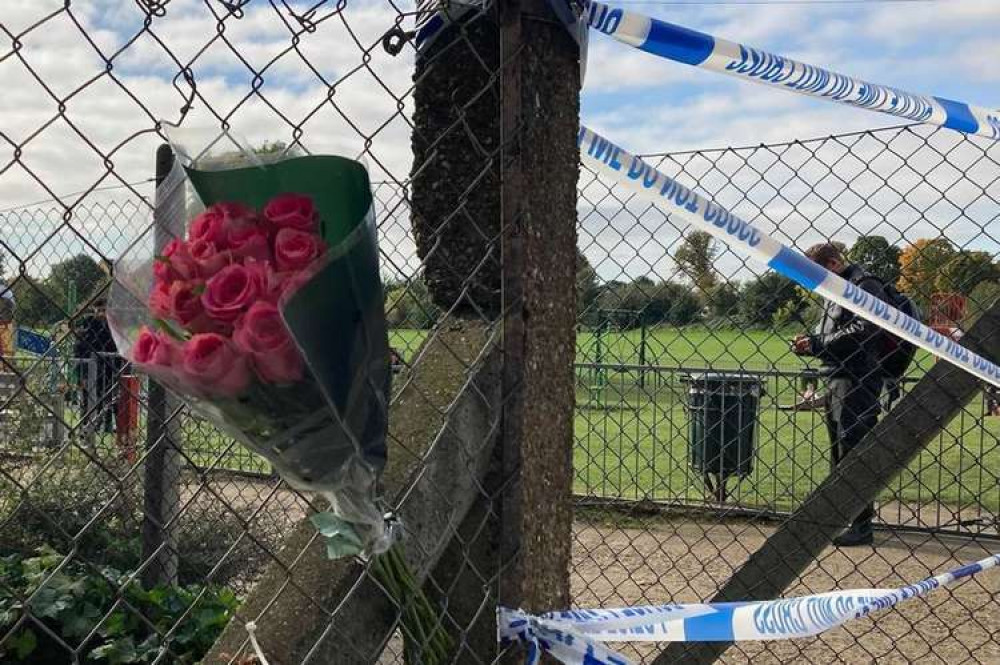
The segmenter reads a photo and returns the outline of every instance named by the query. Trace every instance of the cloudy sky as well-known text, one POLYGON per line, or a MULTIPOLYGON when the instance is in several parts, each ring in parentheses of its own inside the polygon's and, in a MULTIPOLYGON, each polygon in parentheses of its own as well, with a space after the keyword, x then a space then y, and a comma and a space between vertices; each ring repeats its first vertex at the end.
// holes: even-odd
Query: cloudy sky
MULTIPOLYGON (((77 213, 66 216, 57 202, 28 218, 14 209, 58 195, 67 206, 82 199, 74 192, 137 182, 133 190, 100 190, 82 197, 84 204, 117 205, 129 197, 150 194, 157 119, 176 120, 192 89, 177 73, 188 66, 198 86, 184 125, 218 127, 222 121, 253 143, 301 138, 308 149, 365 155, 378 178, 405 179, 409 170, 409 96, 413 63, 412 49, 393 59, 376 44, 397 19, 408 27, 413 4, 380 0, 349 0, 343 12, 334 15, 330 1, 318 7, 303 25, 302 14, 315 0, 248 0, 237 18, 218 0, 78 0, 63 10, 64 0, 2 0, 0 14, 0 212, 0 239, 34 270, 82 247, 111 255, 124 249, 132 231, 108 227, 106 215, 77 213)), ((633 4, 631 8, 660 18, 903 89, 995 107, 1000 96, 1000 44, 994 37, 1000 22, 1000 3, 995 0, 949 0, 899 3, 859 2, 740 3, 724 4, 633 4)), ((593 34, 583 101, 583 121, 638 153, 658 153, 786 141, 899 124, 892 118, 771 90, 658 59, 593 34)), ((604 216, 583 221, 583 243, 605 278, 669 270, 668 250, 680 232, 640 207, 629 212, 597 190, 604 216), (641 249, 650 240, 661 249, 641 249)), ((398 249, 392 259, 405 266, 412 251, 404 226, 383 236, 398 249)), ((768 207, 768 220, 784 218, 765 195, 744 213, 751 216, 768 207)), ((130 209, 116 214, 141 228, 142 218, 130 209)), ((977 202, 975 192, 956 204, 962 209, 977 202)), ((874 159, 880 150, 868 145, 861 160, 874 159)), ((868 210, 867 229, 880 223, 868 210)), ((935 168, 929 161, 916 168, 923 173, 935 168)), ((926 209, 936 195, 924 193, 926 209)), ((975 224, 964 231, 971 241, 975 224)), ((984 209, 982 220, 996 214, 984 209)))

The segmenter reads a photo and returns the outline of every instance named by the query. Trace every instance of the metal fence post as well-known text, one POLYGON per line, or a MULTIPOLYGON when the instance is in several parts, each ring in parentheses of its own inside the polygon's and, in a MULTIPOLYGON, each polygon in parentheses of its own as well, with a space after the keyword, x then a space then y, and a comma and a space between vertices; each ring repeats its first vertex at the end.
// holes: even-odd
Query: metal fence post
MULTIPOLYGON (((170 418, 176 408, 175 400, 170 398, 164 388, 154 381, 150 381, 148 390, 144 500, 144 510, 142 532, 142 557, 146 564, 141 577, 147 588, 162 584, 173 584, 177 582, 178 559, 171 532, 170 521, 176 516, 179 503, 178 487, 180 479, 180 456, 176 447, 180 444, 177 429, 170 418)), ((172 237, 172 233, 183 220, 165 219, 164 214, 175 215, 177 210, 183 210, 183 188, 179 187, 164 194, 157 190, 154 217, 154 235, 155 250, 158 254, 172 237), (180 200, 165 201, 164 196, 180 200)), ((167 144, 158 147, 156 155, 156 182, 159 187, 171 171, 174 162, 173 153, 167 144)))

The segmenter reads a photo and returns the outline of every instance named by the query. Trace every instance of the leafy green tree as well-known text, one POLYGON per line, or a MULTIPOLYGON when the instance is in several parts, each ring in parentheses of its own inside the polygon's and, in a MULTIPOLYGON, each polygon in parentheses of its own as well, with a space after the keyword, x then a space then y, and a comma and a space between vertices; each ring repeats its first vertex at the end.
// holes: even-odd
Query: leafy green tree
POLYGON ((1000 266, 994 263, 992 256, 989 252, 963 250, 955 254, 941 269, 934 282, 939 292, 967 295, 973 292, 980 283, 1000 280, 1000 266))
POLYGON ((45 280, 45 284, 60 308, 68 314, 75 313, 71 309, 79 308, 80 304, 85 302, 100 290, 107 286, 109 277, 96 260, 85 254, 79 254, 71 258, 52 265, 49 275, 45 280), (75 302, 70 302, 71 292, 75 292, 75 302))
POLYGON ((778 327, 791 326, 803 327, 810 330, 814 328, 819 321, 822 314, 823 299, 814 293, 800 286, 795 285, 795 295, 783 303, 775 312, 772 318, 772 324, 778 327))
POLYGON ((967 328, 976 322, 983 313, 987 311, 990 307, 1000 299, 1000 281, 985 281, 978 284, 968 296, 967 302, 966 315, 964 325, 967 328))
POLYGON ((63 316, 44 283, 27 276, 18 276, 10 285, 16 303, 14 315, 15 321, 20 325, 25 325, 31 327, 41 327, 48 326, 60 320, 63 316))
POLYGON ((433 302, 423 280, 418 278, 407 282, 390 283, 386 285, 386 311, 387 321, 390 328, 405 329, 427 329, 433 326, 441 315, 441 311, 433 302))
POLYGON ((598 294, 598 284, 596 271, 582 252, 578 248, 576 256, 576 292, 578 319, 586 318, 598 294))
POLYGON ((740 286, 738 283, 726 281, 718 284, 711 290, 707 298, 707 303, 709 311, 714 318, 731 320, 737 317, 739 313, 740 291, 740 286))
POLYGON ((718 283, 718 278, 714 265, 714 261, 718 254, 718 246, 714 238, 709 233, 697 230, 688 232, 685 236, 681 244, 674 252, 674 259, 677 264, 690 280, 698 289, 702 296, 707 296, 718 283))
POLYGON ((773 271, 769 271, 755 279, 747 282, 741 290, 739 307, 740 317, 745 324, 752 325, 773 325, 775 314, 790 302, 798 299, 795 282, 773 271))
POLYGON ((890 243, 885 237, 878 235, 869 235, 867 236, 860 236, 847 253, 847 257, 851 262, 859 265, 867 271, 889 284, 895 284, 900 278, 900 255, 902 251, 899 247, 890 243))
POLYGON ((687 325, 697 320, 701 309, 700 302, 689 287, 672 282, 655 282, 650 278, 642 276, 629 283, 615 282, 610 283, 602 287, 595 303, 601 318, 615 327, 621 329, 628 329, 643 325, 649 326, 662 325, 687 325))

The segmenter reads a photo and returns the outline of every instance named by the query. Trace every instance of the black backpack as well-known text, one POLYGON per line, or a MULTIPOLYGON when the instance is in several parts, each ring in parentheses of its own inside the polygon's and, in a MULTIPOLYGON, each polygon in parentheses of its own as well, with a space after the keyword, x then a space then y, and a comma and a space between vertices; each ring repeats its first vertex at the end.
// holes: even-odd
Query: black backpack
MULTIPOLYGON (((898 383, 905 375, 916 354, 917 348, 914 344, 899 337, 881 328, 876 348, 879 361, 884 377, 898 387, 898 383)), ((870 274, 864 273, 851 281, 857 285, 866 280, 871 279, 879 282, 886 296, 888 303, 917 321, 923 321, 923 315, 919 307, 911 297, 897 290, 895 286, 885 282, 879 278, 870 274)))

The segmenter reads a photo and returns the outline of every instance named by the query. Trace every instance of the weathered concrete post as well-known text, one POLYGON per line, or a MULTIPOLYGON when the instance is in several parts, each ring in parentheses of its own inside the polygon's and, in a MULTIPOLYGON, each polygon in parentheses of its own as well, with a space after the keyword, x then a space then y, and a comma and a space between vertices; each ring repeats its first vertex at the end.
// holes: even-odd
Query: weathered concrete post
POLYGON ((506 488, 502 506, 502 559, 507 564, 500 581, 500 604, 540 612, 569 607, 572 530, 572 463, 576 311, 575 280, 577 253, 576 244, 580 70, 580 48, 544 0, 501 0, 503 73, 502 86, 503 121, 501 137, 504 163, 502 174, 503 237, 504 397, 503 462, 506 488))
POLYGON ((539 611, 568 606, 571 533, 572 430, 574 399, 576 224, 580 74, 578 46, 544 0, 500 0, 483 14, 468 16, 442 33, 418 60, 415 93, 412 209, 414 233, 431 297, 441 307, 462 315, 503 321, 503 426, 498 464, 483 486, 487 492, 504 487, 500 501, 485 495, 473 509, 463 530, 477 530, 478 537, 446 552, 432 578, 452 589, 448 600, 449 614, 460 624, 469 622, 459 639, 480 657, 495 637, 492 610, 497 602, 539 611), (464 587, 451 578, 463 559, 477 570, 464 587), (499 581, 498 588, 484 596, 482 576, 499 581))

